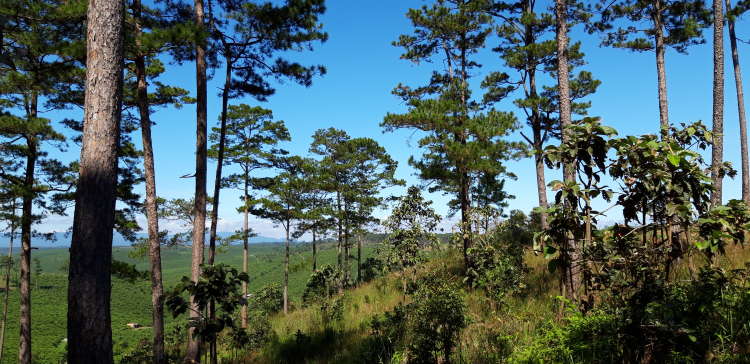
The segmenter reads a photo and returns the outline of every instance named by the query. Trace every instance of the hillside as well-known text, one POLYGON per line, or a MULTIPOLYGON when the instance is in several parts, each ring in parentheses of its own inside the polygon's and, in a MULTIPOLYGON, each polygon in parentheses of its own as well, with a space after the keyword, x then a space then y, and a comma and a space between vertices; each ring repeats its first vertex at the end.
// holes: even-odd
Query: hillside
MULTIPOLYGON (((32 354, 41 363, 58 363, 63 357, 66 348, 63 340, 66 336, 67 278, 60 270, 68 255, 68 249, 46 249, 32 252, 34 258, 39 258, 43 272, 39 277, 38 286, 32 287, 32 354)), ((133 350, 141 339, 151 337, 151 294, 150 283, 146 281, 131 283, 113 278, 112 301, 112 328, 116 362, 125 354, 133 350), (134 330, 125 325, 131 322, 142 324, 145 328, 134 330)), ((248 290, 253 293, 268 283, 283 284, 284 270, 284 244, 280 243, 250 244, 249 272, 250 280, 248 290)), ((14 282, 17 273, 13 272, 11 282, 7 324, 2 363, 13 363, 18 361, 19 329, 18 323, 20 295, 14 282)), ((291 246, 290 265, 297 264, 302 269, 290 273, 289 288, 291 302, 299 301, 312 269, 312 264, 300 265, 303 261, 311 262, 311 244, 299 243, 291 246)), ((162 252, 165 290, 170 289, 185 275, 189 275, 191 251, 187 248, 167 249, 162 252)), ((240 270, 242 263, 242 246, 229 246, 224 254, 217 254, 217 262, 223 262, 240 270)), ((148 260, 141 261, 127 257, 130 247, 114 247, 113 252, 114 259, 125 261, 141 270, 148 270, 148 260)), ((318 249, 318 264, 333 264, 336 260, 336 251, 325 245, 318 249)), ((168 314, 166 332, 170 332, 184 318, 173 319, 168 314)), ((363 250, 363 259, 374 255, 374 245, 366 245, 363 250)), ((36 284, 36 278, 32 276, 32 282, 36 284)))

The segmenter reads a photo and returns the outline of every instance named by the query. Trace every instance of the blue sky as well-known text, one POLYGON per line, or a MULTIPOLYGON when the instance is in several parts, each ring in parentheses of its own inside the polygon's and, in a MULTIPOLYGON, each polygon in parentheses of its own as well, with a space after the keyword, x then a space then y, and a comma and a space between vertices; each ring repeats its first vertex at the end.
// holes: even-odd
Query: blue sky
MULTIPOLYGON (((331 38, 324 44, 317 44, 313 52, 288 54, 289 58, 307 64, 321 64, 327 66, 328 74, 315 80, 310 89, 293 84, 277 84, 277 93, 264 104, 251 99, 231 100, 232 104, 245 103, 271 109, 276 120, 284 120, 291 133, 292 142, 281 145, 293 154, 306 155, 313 134, 317 129, 332 127, 345 130, 351 137, 369 137, 378 141, 399 163, 397 176, 415 184, 414 170, 406 163, 410 155, 421 155, 420 150, 407 144, 411 131, 383 134, 379 125, 387 113, 402 113, 406 107, 390 93, 398 83, 413 86, 425 85, 430 74, 440 63, 416 65, 399 58, 402 50, 390 44, 401 34, 411 33, 412 29, 405 15, 409 7, 421 7, 426 2, 415 0, 385 0, 373 1, 329 0, 327 13, 320 19, 331 38)), ((598 92, 590 98, 593 104, 589 115, 602 117, 603 123, 617 129, 620 135, 656 133, 659 125, 655 57, 653 52, 633 53, 618 49, 600 48, 598 36, 585 34, 579 25, 571 33, 572 41, 580 41, 589 63, 585 68, 603 82, 598 92)), ((158 196, 189 198, 194 191, 194 180, 178 178, 194 172, 195 134, 195 107, 187 104, 182 110, 165 109, 152 116, 157 125, 153 129, 158 196)), ((687 56, 668 51, 666 57, 670 120, 673 124, 701 120, 710 126, 712 111, 712 29, 706 29, 707 44, 691 47, 687 56)), ((726 38, 725 113, 725 158, 740 168, 738 116, 733 73, 727 34, 726 38)), ((517 198, 509 203, 512 209, 531 210, 537 203, 534 166, 531 158, 508 162, 508 169, 519 177, 506 183, 507 190, 517 198)), ((223 190, 221 199, 219 231, 232 231, 240 227, 242 216, 234 210, 240 204, 239 191, 223 190)), ((161 82, 195 91, 195 64, 180 66, 169 66, 161 82)), ((503 70, 503 63, 491 50, 498 42, 498 38, 490 38, 486 49, 478 57, 482 76, 491 71, 503 70)), ((220 76, 209 82, 209 121, 214 126, 220 112, 220 76)), ((72 210, 69 217, 51 217, 39 227, 39 231, 66 230, 72 223, 72 210)), ((283 230, 266 221, 254 220, 251 226, 263 236, 283 237, 283 230)), ((724 182, 724 200, 740 197, 740 178, 724 182)), ((445 216, 449 197, 432 194, 437 211, 445 216)), ((45 115, 54 121, 83 113, 79 111, 50 112, 45 115)), ((518 94, 497 105, 497 109, 513 111, 522 119, 522 114, 511 104, 518 94)), ((750 47, 740 42, 740 61, 750 62, 750 47)), ((216 163, 209 165, 209 192, 213 190, 216 163)), ((737 35, 747 37, 748 26, 741 22, 737 25, 737 35)), ((176 231, 180 229, 179 224, 163 222, 161 227, 176 231)), ((559 179, 561 172, 547 170, 547 180, 559 179)), ((75 159, 79 152, 73 145, 65 159, 75 159)), ((402 194, 406 188, 393 188, 385 193, 402 194)), ((555 81, 544 74, 540 79, 546 85, 555 81)), ((616 221, 620 218, 614 211, 605 220, 616 221)), ((744 79, 750 83, 750 74, 745 70, 744 79)), ((443 226, 449 229, 452 222, 448 221, 443 226)), ((517 132, 512 139, 522 140, 517 132)), ((140 218, 141 225, 145 228, 145 218, 140 218)))

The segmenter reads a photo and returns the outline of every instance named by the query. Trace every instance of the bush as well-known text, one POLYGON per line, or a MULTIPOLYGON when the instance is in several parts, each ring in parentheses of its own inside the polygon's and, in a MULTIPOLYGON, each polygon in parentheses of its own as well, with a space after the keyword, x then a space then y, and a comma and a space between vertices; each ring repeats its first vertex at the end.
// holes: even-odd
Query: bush
POLYGON ((465 315, 467 307, 461 294, 461 287, 435 271, 425 275, 420 281, 419 287, 413 298, 414 312, 410 338, 412 342, 409 358, 409 363, 450 363, 453 349, 460 333, 466 326, 468 321, 465 315), (441 355, 443 360, 438 360, 441 355))
POLYGON ((252 304, 259 309, 268 313, 275 313, 279 311, 283 308, 283 291, 280 284, 273 283, 267 283, 264 287, 257 291, 253 299, 252 304))
POLYGON ((372 333, 365 343, 361 356, 363 364, 370 364, 391 363, 396 353, 404 350, 404 340, 407 330, 407 308, 400 303, 392 311, 384 313, 382 317, 376 314, 373 318, 371 322, 372 333))
POLYGON ((364 273, 362 278, 364 282, 369 282, 376 278, 380 274, 381 274, 384 268, 384 263, 381 259, 373 258, 366 258, 366 261, 362 263, 361 267, 364 273))
POLYGON ((336 288, 335 282, 342 276, 341 271, 329 264, 325 264, 320 269, 316 270, 312 273, 302 296, 303 306, 309 305, 313 303, 321 303, 328 300, 335 292, 336 288))

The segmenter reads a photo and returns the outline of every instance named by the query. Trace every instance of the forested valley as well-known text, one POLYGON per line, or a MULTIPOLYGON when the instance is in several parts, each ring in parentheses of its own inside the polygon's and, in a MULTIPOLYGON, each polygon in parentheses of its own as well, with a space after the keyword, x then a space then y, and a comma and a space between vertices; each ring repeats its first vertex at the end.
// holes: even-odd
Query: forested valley
POLYGON ((6 245, 0 246, 3 305, 0 329, 0 363, 362 363, 750 363, 750 172, 740 55, 749 42, 742 20, 750 2, 687 0, 447 0, 360 2, 336 0, 124 0, 0 0, 0 227, 6 245), (652 90, 645 96, 602 86, 611 80, 652 90), (643 55, 648 56, 651 78, 633 76, 643 55), (332 54, 327 46, 343 38, 349 43, 332 54), (711 121, 681 111, 701 108, 711 121), (686 79, 701 78, 703 87, 684 87, 686 79), (378 83, 398 79, 383 93, 378 83), (372 23, 367 37, 353 37, 372 23), (352 106, 350 95, 364 100, 352 106))

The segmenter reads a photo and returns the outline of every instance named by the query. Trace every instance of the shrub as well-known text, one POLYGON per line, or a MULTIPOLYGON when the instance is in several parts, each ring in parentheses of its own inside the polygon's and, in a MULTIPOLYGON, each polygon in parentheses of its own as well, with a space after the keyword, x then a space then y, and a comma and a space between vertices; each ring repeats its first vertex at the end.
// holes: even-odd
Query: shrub
POLYGON ((466 326, 468 321, 465 315, 467 307, 461 294, 461 287, 435 271, 425 275, 420 281, 419 287, 413 298, 414 311, 410 338, 412 342, 409 358, 409 363, 450 363, 453 349, 460 333, 466 326), (438 356, 442 356, 443 360, 439 361, 438 356))
POLYGON ((273 283, 267 283, 264 287, 257 291, 253 299, 253 304, 259 309, 268 313, 275 313, 279 311, 283 308, 283 291, 280 284, 273 283))

